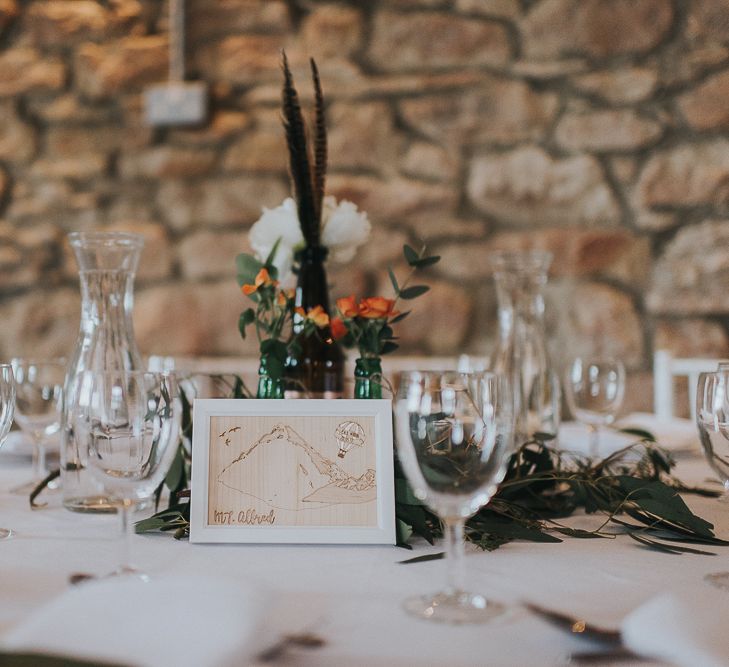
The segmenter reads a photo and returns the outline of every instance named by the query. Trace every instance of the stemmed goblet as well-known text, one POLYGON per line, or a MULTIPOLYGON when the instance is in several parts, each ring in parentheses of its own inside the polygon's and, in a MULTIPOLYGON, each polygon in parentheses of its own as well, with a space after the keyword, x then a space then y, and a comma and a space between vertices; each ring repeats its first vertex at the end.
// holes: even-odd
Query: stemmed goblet
MULTIPOLYGON (((15 401, 15 386, 13 373, 11 365, 6 364, 0 364, 0 447, 2 446, 9 432, 12 425, 15 401)), ((0 528, 0 540, 8 538, 13 534, 10 528, 0 528)))
MULTIPOLYGON (((718 371, 699 374, 696 399, 696 419, 702 447, 709 464, 724 485, 725 493, 722 499, 726 502, 729 498, 729 364, 720 364, 718 371)), ((729 572, 719 572, 706 575, 706 580, 717 587, 729 590, 729 572)))
POLYGON ((119 513, 122 533, 122 547, 119 566, 113 574, 133 574, 146 580, 146 576, 131 565, 131 541, 133 533, 133 512, 138 504, 148 501, 167 473, 174 458, 179 440, 182 407, 175 377, 171 374, 127 371, 105 372, 99 373, 88 371, 82 374, 78 390, 78 403, 74 417, 74 427, 80 442, 88 443, 88 465, 95 478, 104 485, 119 513))
POLYGON ((30 437, 33 449, 32 456, 32 479, 11 490, 15 493, 22 494, 30 493, 36 485, 42 481, 46 475, 46 440, 58 432, 60 427, 60 406, 66 371, 65 361, 61 359, 46 360, 15 358, 11 360, 16 386, 16 400, 15 419, 23 432, 30 437))
POLYGON ((503 607, 479 594, 465 591, 463 576, 464 532, 465 520, 490 501, 504 476, 509 455, 513 448, 514 418, 512 389, 506 379, 491 373, 427 372, 402 372, 395 407, 396 440, 399 460, 416 497, 425 502, 443 521, 446 546, 447 586, 443 592, 407 599, 404 604, 407 611, 421 618, 454 623, 485 622, 502 612, 503 607))
POLYGON ((577 420, 587 425, 590 430, 590 455, 594 457, 599 454, 599 429, 613 423, 622 404, 625 388, 625 369, 622 361, 612 358, 598 358, 576 357, 569 367, 565 383, 565 394, 570 410, 577 420))

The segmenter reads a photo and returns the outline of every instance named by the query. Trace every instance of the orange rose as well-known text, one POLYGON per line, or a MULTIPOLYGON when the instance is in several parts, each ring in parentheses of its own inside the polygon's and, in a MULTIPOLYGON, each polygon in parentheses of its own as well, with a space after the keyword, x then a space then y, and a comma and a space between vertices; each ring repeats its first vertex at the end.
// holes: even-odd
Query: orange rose
POLYGON ((242 290, 245 295, 249 296, 258 291, 261 286, 277 285, 278 281, 271 280, 268 270, 265 268, 261 268, 254 280, 254 284, 246 284, 242 286, 242 290))
POLYGON ((362 300, 359 305, 359 316, 369 319, 387 319, 398 314, 394 309, 395 300, 382 297, 370 297, 362 300))
POLYGON ((317 327, 321 328, 326 326, 329 324, 330 320, 329 316, 323 308, 323 307, 319 305, 310 309, 306 315, 306 318, 313 322, 317 327))
POLYGON ((346 318, 356 317, 359 313, 358 306, 354 294, 350 296, 338 299, 336 303, 337 308, 343 317, 346 318))
POLYGON ((339 340, 348 334, 348 330, 342 319, 338 317, 331 318, 331 330, 332 336, 335 340, 339 340))

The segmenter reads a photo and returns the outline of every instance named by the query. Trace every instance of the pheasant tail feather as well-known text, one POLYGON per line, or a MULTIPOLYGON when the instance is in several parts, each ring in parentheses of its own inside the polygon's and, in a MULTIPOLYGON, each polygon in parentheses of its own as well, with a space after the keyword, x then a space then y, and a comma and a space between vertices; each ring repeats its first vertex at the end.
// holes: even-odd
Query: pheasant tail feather
POLYGON ((321 217, 326 183, 326 177, 328 152, 324 100, 318 68, 315 62, 312 58, 310 61, 315 92, 315 133, 314 156, 315 160, 314 177, 314 193, 316 209, 321 217))
POLYGON ((307 246, 318 246, 320 242, 320 216, 317 209, 317 201, 314 192, 310 161, 308 151, 305 125, 298 96, 285 52, 282 52, 282 67, 284 75, 284 82, 282 94, 282 102, 283 118, 289 155, 290 170, 302 233, 307 246))

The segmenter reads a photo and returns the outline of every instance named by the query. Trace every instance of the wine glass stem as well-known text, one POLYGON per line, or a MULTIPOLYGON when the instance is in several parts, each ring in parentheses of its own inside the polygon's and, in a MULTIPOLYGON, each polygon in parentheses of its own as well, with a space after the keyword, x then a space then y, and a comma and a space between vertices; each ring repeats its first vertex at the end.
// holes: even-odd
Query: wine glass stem
POLYGON ((46 475, 46 457, 45 446, 41 438, 33 435, 32 464, 33 481, 38 482, 44 479, 46 475))
POLYGON ((444 526, 446 553, 447 591, 450 594, 457 593, 463 590, 464 580, 464 526, 465 520, 462 518, 450 518, 444 520, 444 526))
POLYGON ((590 425, 590 457, 597 457, 599 453, 599 428, 595 425, 590 425))
POLYGON ((133 515, 134 504, 132 500, 128 499, 124 499, 118 510, 120 519, 121 535, 120 560, 119 567, 120 572, 129 572, 134 570, 131 560, 131 543, 134 530, 133 515))

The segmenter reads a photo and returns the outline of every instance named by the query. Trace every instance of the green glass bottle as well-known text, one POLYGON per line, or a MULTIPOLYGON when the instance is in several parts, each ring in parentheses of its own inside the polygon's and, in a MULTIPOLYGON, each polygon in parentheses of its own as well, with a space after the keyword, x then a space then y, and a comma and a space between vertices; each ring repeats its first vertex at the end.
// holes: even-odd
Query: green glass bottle
POLYGON ((271 376, 268 366, 268 355, 261 355, 258 373, 259 378, 258 383, 256 398, 261 399, 281 399, 285 397, 285 383, 284 379, 281 375, 275 376, 271 376))
POLYGON ((382 399, 382 377, 381 360, 377 357, 371 358, 357 358, 355 368, 355 384, 354 397, 357 399, 382 399))

